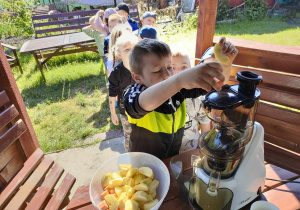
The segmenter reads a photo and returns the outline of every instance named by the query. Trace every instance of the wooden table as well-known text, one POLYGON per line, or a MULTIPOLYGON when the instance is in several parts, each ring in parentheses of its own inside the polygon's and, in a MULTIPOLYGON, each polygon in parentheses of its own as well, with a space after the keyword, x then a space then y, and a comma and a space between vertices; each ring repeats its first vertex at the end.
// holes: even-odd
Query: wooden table
POLYGON ((21 54, 26 53, 31 53, 34 57, 36 61, 38 67, 45 81, 46 80, 42 69, 44 65, 48 71, 48 68, 46 64, 53 56, 57 56, 62 55, 78 52, 88 51, 92 51, 98 53, 96 47, 88 47, 87 44, 94 44, 94 39, 90 37, 83 32, 74 33, 54 36, 40 38, 38 39, 30 40, 24 43, 21 48, 20 51, 21 54), (64 50, 65 48, 69 48, 71 47, 80 47, 78 49, 64 50), (43 54, 44 51, 53 51, 49 53, 43 54), (36 55, 38 51, 41 55, 36 55), (40 62, 39 58, 42 58, 40 62))
MULTIPOLYGON (((266 200, 274 204, 283 210, 293 210, 300 209, 300 183, 285 183, 274 181, 266 180, 265 185, 264 193, 255 200, 266 200)), ((169 191, 160 208, 160 209, 165 210, 171 210, 182 209, 186 210, 191 208, 188 203, 182 201, 179 197, 177 185, 176 181, 171 177, 171 181, 169 191)), ((90 200, 89 193, 89 186, 83 186, 78 188, 73 197, 71 201, 67 207, 67 209, 82 209, 80 210, 96 209, 92 204, 90 200)), ((273 165, 266 164, 266 177, 268 178, 284 180, 292 180, 300 182, 300 176, 296 174, 273 165)), ((192 154, 198 154, 198 150, 193 150, 179 155, 179 156, 183 163, 184 171, 187 174, 191 172, 192 168, 190 163, 192 154)), ((169 164, 171 157, 163 161, 170 171, 169 164)), ((250 209, 251 203, 241 209, 250 209)))

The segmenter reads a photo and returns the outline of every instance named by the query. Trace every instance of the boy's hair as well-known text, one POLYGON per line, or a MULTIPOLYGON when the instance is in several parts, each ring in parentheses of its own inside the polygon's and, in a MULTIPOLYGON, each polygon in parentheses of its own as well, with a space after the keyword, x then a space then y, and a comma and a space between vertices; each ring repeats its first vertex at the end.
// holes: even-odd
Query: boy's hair
POLYGON ((95 20, 96 16, 92 16, 91 18, 90 16, 89 23, 91 25, 93 25, 95 20))
POLYGON ((120 50, 120 47, 122 47, 129 43, 137 43, 138 41, 138 40, 137 36, 136 36, 130 32, 128 31, 123 31, 121 36, 117 38, 115 45, 112 48, 113 62, 113 66, 115 65, 116 55, 115 57, 115 52, 120 50))
POLYGON ((141 75, 142 75, 142 70, 144 65, 143 61, 144 57, 150 54, 152 54, 156 55, 160 58, 164 57, 171 56, 171 51, 168 45, 164 42, 152 39, 143 39, 134 47, 130 54, 130 68, 131 72, 141 75))
POLYGON ((122 16, 121 16, 117 14, 113 14, 109 16, 108 22, 113 21, 117 21, 119 23, 123 23, 123 19, 122 16))
POLYGON ((172 53, 172 57, 183 57, 187 56, 189 57, 188 53, 183 48, 182 50, 182 46, 180 49, 180 46, 172 46, 171 49, 172 53))
POLYGON ((126 24, 120 24, 116 26, 112 30, 109 42, 109 53, 108 58, 109 60, 113 60, 113 67, 115 66, 115 62, 121 62, 121 60, 115 56, 115 51, 112 50, 112 49, 116 43, 117 39, 124 33, 128 31, 128 32, 132 32, 132 29, 130 25, 126 24))

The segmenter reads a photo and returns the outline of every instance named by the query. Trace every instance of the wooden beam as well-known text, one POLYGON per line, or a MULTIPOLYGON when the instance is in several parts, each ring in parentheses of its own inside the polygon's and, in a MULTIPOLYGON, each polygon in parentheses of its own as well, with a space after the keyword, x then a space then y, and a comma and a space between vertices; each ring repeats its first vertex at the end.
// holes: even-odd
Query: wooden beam
MULTIPOLYGON (((4 51, 2 47, 0 47, 0 91, 5 90, 7 95, 10 100, 15 106, 20 114, 20 117, 26 125, 27 129, 27 130, 19 139, 21 145, 27 158, 38 148, 40 148, 40 146, 35 133, 31 122, 25 106, 21 95, 18 88, 13 74, 10 66, 6 58, 4 51)), ((12 123, 16 123, 18 121, 13 119, 12 123)))
POLYGON ((195 58, 201 58, 201 57, 206 50, 208 48, 212 46, 213 44, 213 40, 215 28, 217 9, 218 4, 218 0, 199 0, 199 4, 198 23, 197 30, 196 45, 195 58))

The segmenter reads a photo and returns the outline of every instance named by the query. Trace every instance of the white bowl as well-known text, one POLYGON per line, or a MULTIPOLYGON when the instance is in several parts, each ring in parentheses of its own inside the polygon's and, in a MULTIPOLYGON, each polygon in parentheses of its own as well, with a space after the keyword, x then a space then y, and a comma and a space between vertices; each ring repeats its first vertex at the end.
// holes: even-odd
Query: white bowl
POLYGON ((165 164, 161 160, 154 156, 147 153, 137 152, 131 152, 129 153, 125 153, 111 158, 102 164, 97 170, 94 174, 91 181, 89 190, 90 198, 94 206, 97 208, 97 204, 98 206, 102 200, 100 195, 103 191, 101 184, 101 180, 104 174, 111 172, 111 173, 115 172, 120 171, 119 164, 130 164, 138 168, 143 166, 146 167, 150 167, 153 171, 154 175, 154 179, 159 180, 159 185, 156 190, 157 194, 156 198, 160 201, 150 210, 156 210, 159 208, 168 192, 170 184, 170 175, 168 170, 165 164))

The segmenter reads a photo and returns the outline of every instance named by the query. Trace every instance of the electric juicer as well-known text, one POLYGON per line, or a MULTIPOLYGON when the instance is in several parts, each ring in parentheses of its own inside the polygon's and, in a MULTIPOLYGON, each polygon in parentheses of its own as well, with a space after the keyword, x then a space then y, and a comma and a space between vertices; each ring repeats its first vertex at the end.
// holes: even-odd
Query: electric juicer
POLYGON ((218 92, 214 90, 208 93, 203 102, 205 111, 207 115, 214 123, 214 127, 200 139, 200 156, 193 164, 193 175, 190 181, 189 194, 189 203, 196 209, 212 210, 227 209, 235 210, 240 208, 251 202, 261 193, 264 186, 266 171, 264 161, 264 129, 259 123, 254 121, 261 92, 255 87, 262 82, 262 76, 249 71, 242 71, 237 73, 236 78, 239 81, 239 85, 224 85, 221 91, 218 92))

